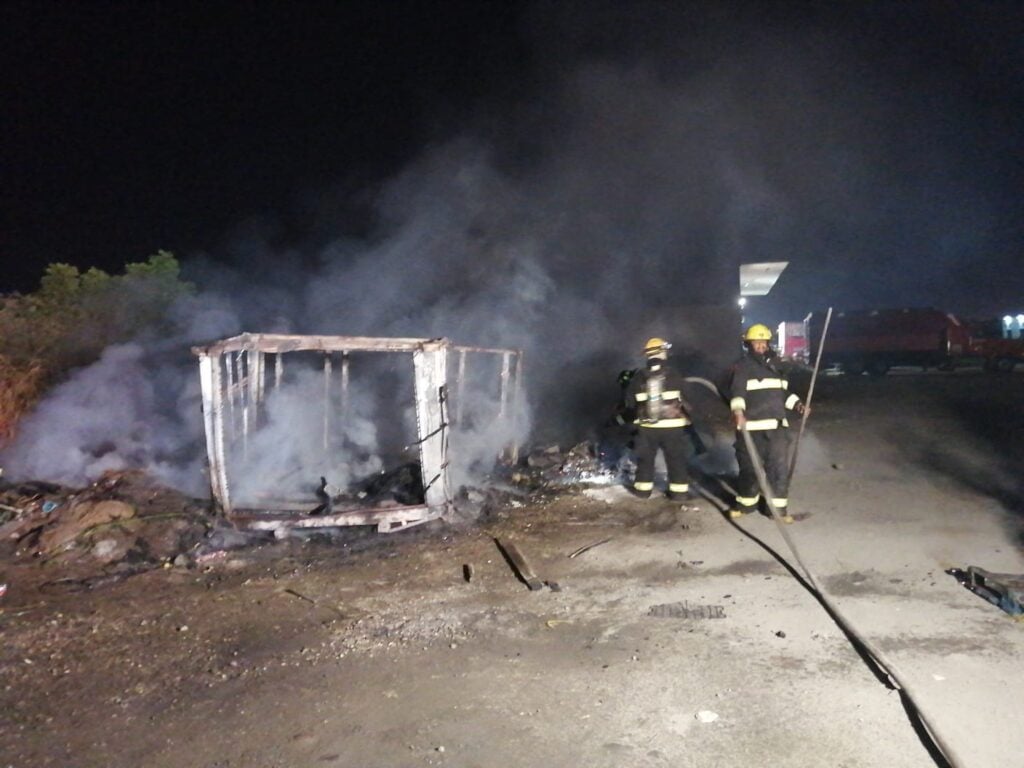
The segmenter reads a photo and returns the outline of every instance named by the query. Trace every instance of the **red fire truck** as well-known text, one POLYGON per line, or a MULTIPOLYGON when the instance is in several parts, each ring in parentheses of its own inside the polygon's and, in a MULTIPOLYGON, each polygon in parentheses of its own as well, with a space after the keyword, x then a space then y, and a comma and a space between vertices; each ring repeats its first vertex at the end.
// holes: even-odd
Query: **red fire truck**
POLYGON ((997 318, 984 321, 968 321, 967 326, 970 332, 970 340, 967 355, 974 358, 980 358, 987 370, 1011 372, 1017 363, 1024 363, 1024 338, 1006 336, 1006 322, 997 318))
POLYGON ((777 331, 777 345, 779 354, 784 358, 803 363, 807 363, 807 352, 806 323, 801 321, 786 321, 779 324, 777 331))
MULTIPOLYGON (((856 375, 866 372, 874 376, 882 376, 893 366, 952 368, 970 351, 970 335, 967 327, 954 316, 934 308, 909 308, 838 312, 833 313, 822 355, 822 366, 840 366, 846 373, 856 375)), ((824 312, 812 312, 805 320, 811 361, 815 359, 821 338, 825 316, 824 312)))

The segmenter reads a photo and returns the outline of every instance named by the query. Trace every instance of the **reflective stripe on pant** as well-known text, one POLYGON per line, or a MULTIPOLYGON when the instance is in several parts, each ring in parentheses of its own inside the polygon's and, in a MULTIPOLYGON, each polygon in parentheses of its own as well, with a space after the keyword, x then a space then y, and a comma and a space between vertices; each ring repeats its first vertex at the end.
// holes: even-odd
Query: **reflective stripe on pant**
POLYGON ((688 490, 689 476, 687 465, 692 451, 692 445, 684 427, 670 428, 650 428, 640 427, 635 438, 635 448, 637 465, 634 486, 639 491, 642 483, 649 489, 653 488, 655 458, 658 450, 663 450, 671 491, 676 492, 671 486, 681 487, 680 493, 688 490))
POLYGON ((741 511, 745 513, 753 512, 756 508, 760 499, 760 494, 755 494, 755 495, 748 497, 738 495, 735 497, 736 507, 741 511))
MULTIPOLYGON (((788 461, 789 433, 787 429, 773 429, 748 433, 758 453, 767 478, 770 490, 775 500, 777 510, 786 507, 788 503, 788 461)), ((737 462, 739 466, 736 502, 743 511, 750 511, 756 506, 760 498, 760 489, 755 471, 742 434, 737 432, 735 445, 737 462)))

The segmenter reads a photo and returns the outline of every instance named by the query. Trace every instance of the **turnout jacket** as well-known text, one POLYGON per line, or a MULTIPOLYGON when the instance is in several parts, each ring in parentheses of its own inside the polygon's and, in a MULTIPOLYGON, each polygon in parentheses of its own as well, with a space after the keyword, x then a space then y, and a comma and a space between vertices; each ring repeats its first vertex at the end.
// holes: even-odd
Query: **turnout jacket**
POLYGON ((635 411, 634 423, 643 428, 662 428, 685 427, 691 423, 682 395, 683 378, 681 374, 664 362, 637 371, 630 381, 626 391, 625 400, 626 408, 635 411))
POLYGON ((788 392, 789 384, 784 374, 773 359, 748 352, 731 367, 729 387, 730 409, 743 411, 747 419, 747 430, 769 430, 788 426, 787 412, 792 410, 802 401, 796 394, 788 392))

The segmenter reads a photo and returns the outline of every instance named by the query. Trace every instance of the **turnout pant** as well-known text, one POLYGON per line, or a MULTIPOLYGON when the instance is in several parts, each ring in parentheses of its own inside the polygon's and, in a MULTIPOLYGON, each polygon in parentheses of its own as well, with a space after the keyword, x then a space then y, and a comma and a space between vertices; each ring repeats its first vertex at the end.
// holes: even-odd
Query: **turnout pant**
POLYGON ((659 449, 663 452, 667 468, 669 484, 667 489, 670 494, 689 492, 689 479, 688 464, 693 448, 685 427, 658 428, 639 426, 635 440, 635 447, 637 467, 634 482, 634 490, 640 494, 649 494, 653 489, 655 459, 659 449))
MULTIPOLYGON (((790 439, 787 427, 767 430, 755 430, 748 433, 759 456, 763 467, 778 511, 784 511, 788 506, 788 486, 789 476, 788 459, 790 439)), ((735 448, 739 471, 737 484, 736 505, 739 510, 746 513, 755 511, 760 500, 760 489, 754 467, 742 433, 737 430, 735 448)))

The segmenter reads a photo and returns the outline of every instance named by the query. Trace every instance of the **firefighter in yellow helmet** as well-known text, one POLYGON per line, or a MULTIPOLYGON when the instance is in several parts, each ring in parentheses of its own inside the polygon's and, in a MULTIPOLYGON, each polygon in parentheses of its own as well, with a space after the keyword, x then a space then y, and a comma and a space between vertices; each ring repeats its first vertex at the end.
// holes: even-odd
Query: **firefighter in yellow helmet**
POLYGON ((659 449, 663 452, 668 473, 667 498, 678 500, 690 498, 688 464, 692 450, 692 444, 685 430, 691 422, 682 397, 683 376, 668 364, 668 351, 672 346, 662 338, 654 337, 647 341, 643 349, 647 365, 630 378, 626 393, 626 408, 635 412, 636 435, 635 448, 637 466, 632 491, 635 495, 645 498, 650 497, 654 487, 655 458, 659 449))
POLYGON ((789 511, 788 500, 789 471, 788 462, 790 440, 788 414, 792 411, 802 415, 807 411, 797 394, 789 392, 789 383, 770 344, 772 337, 770 329, 761 323, 748 327, 742 338, 746 348, 743 357, 731 367, 728 392, 737 432, 735 447, 739 471, 735 504, 730 511, 730 517, 737 518, 756 510, 761 499, 757 477, 745 441, 739 431, 745 428, 749 434, 761 460, 776 506, 775 511, 785 523, 792 523, 794 519, 789 511))

